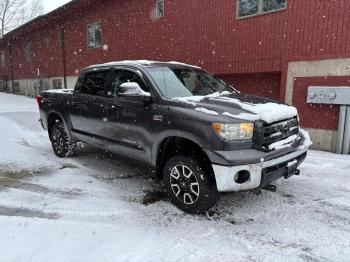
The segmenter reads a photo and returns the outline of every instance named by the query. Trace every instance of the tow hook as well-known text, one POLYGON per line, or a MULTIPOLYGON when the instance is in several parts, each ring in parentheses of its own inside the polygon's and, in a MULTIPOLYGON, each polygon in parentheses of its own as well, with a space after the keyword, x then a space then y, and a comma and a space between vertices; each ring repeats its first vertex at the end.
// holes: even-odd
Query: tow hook
POLYGON ((277 186, 275 185, 269 184, 271 185, 267 185, 261 188, 264 190, 272 192, 276 192, 277 190, 277 186))
POLYGON ((271 185, 267 185, 263 187, 252 190, 256 195, 258 195, 262 194, 262 190, 265 190, 271 192, 276 192, 277 190, 277 186, 275 185, 269 184, 271 185))
POLYGON ((298 168, 295 172, 295 175, 298 176, 299 176, 301 172, 300 171, 298 168))

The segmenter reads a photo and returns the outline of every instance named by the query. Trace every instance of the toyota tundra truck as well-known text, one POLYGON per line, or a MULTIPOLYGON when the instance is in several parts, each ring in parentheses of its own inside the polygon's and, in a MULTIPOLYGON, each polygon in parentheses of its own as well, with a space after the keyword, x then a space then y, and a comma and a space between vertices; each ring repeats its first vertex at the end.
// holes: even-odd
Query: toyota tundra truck
POLYGON ((281 178, 287 179, 301 172, 297 169, 305 159, 311 142, 307 132, 301 129, 296 108, 267 98, 243 94, 228 84, 198 67, 176 62, 130 61, 121 61, 91 66, 82 70, 74 90, 56 90, 44 91, 37 98, 40 111, 40 121, 43 127, 48 133, 54 153, 60 158, 71 157, 77 152, 77 143, 81 142, 105 149, 118 155, 133 159, 152 169, 159 180, 163 181, 171 202, 180 209, 189 213, 201 213, 209 210, 218 202, 221 192, 233 192, 266 188, 273 182, 281 178))

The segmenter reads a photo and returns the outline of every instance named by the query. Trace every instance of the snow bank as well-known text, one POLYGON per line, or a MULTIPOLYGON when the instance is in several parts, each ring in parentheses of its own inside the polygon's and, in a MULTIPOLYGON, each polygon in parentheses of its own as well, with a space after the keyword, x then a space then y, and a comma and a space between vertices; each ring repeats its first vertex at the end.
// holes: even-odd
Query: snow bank
MULTIPOLYGON (((234 98, 226 97, 216 97, 215 100, 223 101, 235 104, 241 107, 242 109, 252 113, 252 114, 257 116, 255 117, 248 114, 246 120, 250 120, 255 119, 254 121, 259 119, 264 121, 268 123, 271 123, 290 118, 297 116, 297 110, 295 107, 282 104, 273 103, 271 102, 263 104, 258 104, 246 103, 234 98)), ((237 116, 232 115, 233 118, 237 116)))
POLYGON ((215 111, 209 110, 205 108, 199 107, 200 108, 195 108, 195 111, 200 112, 205 114, 210 115, 218 116, 219 114, 215 111))

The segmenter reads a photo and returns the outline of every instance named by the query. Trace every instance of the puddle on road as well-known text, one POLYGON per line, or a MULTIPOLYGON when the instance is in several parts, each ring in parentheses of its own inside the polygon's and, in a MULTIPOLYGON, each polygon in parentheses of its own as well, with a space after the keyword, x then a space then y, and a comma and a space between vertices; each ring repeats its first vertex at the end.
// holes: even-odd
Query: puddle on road
POLYGON ((142 203, 142 204, 147 206, 148 205, 153 204, 160 201, 167 200, 168 198, 167 193, 159 191, 157 192, 145 192, 147 193, 143 196, 142 203))
POLYGON ((0 206, 0 216, 6 216, 15 217, 13 216, 22 217, 34 218, 54 219, 58 219, 59 217, 59 215, 55 213, 47 213, 36 210, 21 208, 16 208, 10 207, 0 206))
POLYGON ((43 194, 51 194, 61 198, 68 199, 79 196, 83 194, 82 190, 78 189, 65 190, 61 189, 51 188, 41 185, 25 181, 25 179, 35 176, 34 173, 27 171, 21 171, 17 172, 11 171, 10 172, 0 171, 0 190, 3 189, 13 188, 31 192, 43 194))
POLYGON ((24 178, 33 176, 33 173, 28 171, 16 171, 18 172, 11 171, 5 172, 0 170, 0 178, 4 178, 17 179, 22 179, 24 178))

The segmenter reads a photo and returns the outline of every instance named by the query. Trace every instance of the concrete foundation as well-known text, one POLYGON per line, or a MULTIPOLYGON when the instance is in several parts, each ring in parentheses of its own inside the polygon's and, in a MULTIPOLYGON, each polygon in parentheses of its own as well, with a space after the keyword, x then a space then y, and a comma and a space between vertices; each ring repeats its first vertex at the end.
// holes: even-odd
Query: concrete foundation
MULTIPOLYGON (((287 104, 292 104, 293 98, 294 80, 298 77, 316 77, 339 76, 350 76, 350 58, 344 59, 335 59, 316 61, 308 61, 290 62, 288 65, 288 69, 286 87, 286 93, 285 100, 287 104)), ((307 129, 310 133, 311 138, 313 142, 312 148, 314 149, 326 151, 335 152, 336 148, 337 139, 338 133, 337 131, 333 131, 317 129, 307 129)))
MULTIPOLYGON (((14 82, 14 86, 12 86, 12 81, 8 81, 8 90, 3 90, 6 91, 11 92, 22 95, 34 97, 34 96, 38 95, 39 92, 38 87, 38 80, 36 79, 23 79, 21 80, 15 80, 14 82)), ((74 89, 76 81, 77 81, 78 77, 74 76, 70 76, 72 77, 67 77, 67 88, 70 89, 74 89)), ((55 77, 51 78, 48 78, 47 84, 48 83, 47 89, 53 89, 53 80, 55 80, 60 79, 62 83, 62 88, 64 85, 64 78, 62 77, 55 77)))

